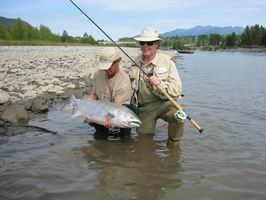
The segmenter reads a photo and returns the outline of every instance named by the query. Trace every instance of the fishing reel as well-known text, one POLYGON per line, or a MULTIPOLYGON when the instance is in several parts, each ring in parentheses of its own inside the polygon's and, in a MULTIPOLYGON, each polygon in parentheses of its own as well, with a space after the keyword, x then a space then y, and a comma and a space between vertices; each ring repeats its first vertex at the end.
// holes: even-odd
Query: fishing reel
POLYGON ((187 117, 187 114, 182 110, 177 110, 177 111, 174 115, 175 120, 179 123, 183 123, 187 117))

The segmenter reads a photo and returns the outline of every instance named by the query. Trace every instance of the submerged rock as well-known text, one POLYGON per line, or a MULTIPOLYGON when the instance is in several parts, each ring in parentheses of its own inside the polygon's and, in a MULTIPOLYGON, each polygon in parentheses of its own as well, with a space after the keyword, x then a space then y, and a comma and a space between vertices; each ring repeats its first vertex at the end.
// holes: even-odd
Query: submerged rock
POLYGON ((48 107, 49 108, 47 100, 43 99, 35 99, 33 102, 31 109, 31 111, 37 113, 44 112, 48 111, 48 107))
POLYGON ((0 117, 1 120, 11 122, 13 123, 21 121, 26 121, 30 118, 29 117, 28 113, 24 107, 24 105, 12 105, 8 107, 3 111, 3 112, 0 117))

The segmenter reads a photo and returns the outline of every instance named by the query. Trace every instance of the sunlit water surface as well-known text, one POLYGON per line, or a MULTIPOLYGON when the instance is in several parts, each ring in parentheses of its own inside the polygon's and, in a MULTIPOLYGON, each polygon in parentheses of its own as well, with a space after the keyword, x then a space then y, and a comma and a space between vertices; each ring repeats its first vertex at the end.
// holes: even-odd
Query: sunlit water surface
POLYGON ((57 136, 32 129, 8 129, 8 136, 0 136, 0 199, 88 199, 92 200, 103 199, 138 199, 142 200, 191 199, 266 199, 266 77, 266 54, 250 53, 230 53, 196 52, 195 54, 185 55, 178 59, 177 64, 180 75, 182 79, 185 97, 180 101, 187 111, 204 129, 204 134, 198 134, 189 121, 186 121, 183 139, 179 147, 168 148, 166 144, 167 133, 165 124, 161 120, 158 124, 156 135, 140 138, 134 129, 130 141, 125 142, 115 139, 104 141, 95 140, 93 136, 94 129, 83 122, 83 119, 72 119, 70 114, 61 110, 62 105, 57 105, 46 114, 36 116, 30 121, 30 125, 35 125, 58 131, 57 136))

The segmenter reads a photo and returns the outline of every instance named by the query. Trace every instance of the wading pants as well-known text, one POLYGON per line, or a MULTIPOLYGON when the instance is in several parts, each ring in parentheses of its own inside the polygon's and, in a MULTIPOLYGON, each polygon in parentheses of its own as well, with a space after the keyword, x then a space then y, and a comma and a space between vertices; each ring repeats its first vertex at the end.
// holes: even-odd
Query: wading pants
POLYGON ((94 134, 95 139, 106 139, 110 136, 116 136, 121 138, 122 139, 127 138, 125 139, 130 138, 131 128, 126 128, 114 129, 110 129, 106 128, 103 126, 98 124, 92 123, 89 124, 94 127, 96 131, 94 134))
POLYGON ((138 133, 141 134, 154 134, 156 125, 157 119, 162 119, 167 122, 169 123, 168 132, 168 141, 171 142, 179 142, 179 141, 183 134, 183 131, 184 123, 179 123, 175 120, 174 115, 175 114, 177 110, 174 106, 170 101, 158 101, 156 102, 155 102, 139 106, 138 111, 138 115, 142 123, 140 127, 138 129, 138 133))

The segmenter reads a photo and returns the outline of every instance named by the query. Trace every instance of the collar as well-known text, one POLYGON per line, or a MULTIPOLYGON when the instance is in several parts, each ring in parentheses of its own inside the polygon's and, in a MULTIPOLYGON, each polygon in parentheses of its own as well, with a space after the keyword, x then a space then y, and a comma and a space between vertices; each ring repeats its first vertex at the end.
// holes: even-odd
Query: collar
MULTIPOLYGON (((144 65, 147 65, 152 64, 156 66, 157 65, 158 65, 159 54, 157 51, 156 54, 154 58, 152 59, 150 63, 144 65)), ((144 63, 142 56, 140 61, 143 65, 144 63)))
POLYGON ((119 68, 117 72, 111 77, 108 77, 107 73, 105 72, 107 79, 108 80, 110 80, 117 76, 120 72, 120 65, 119 68))

